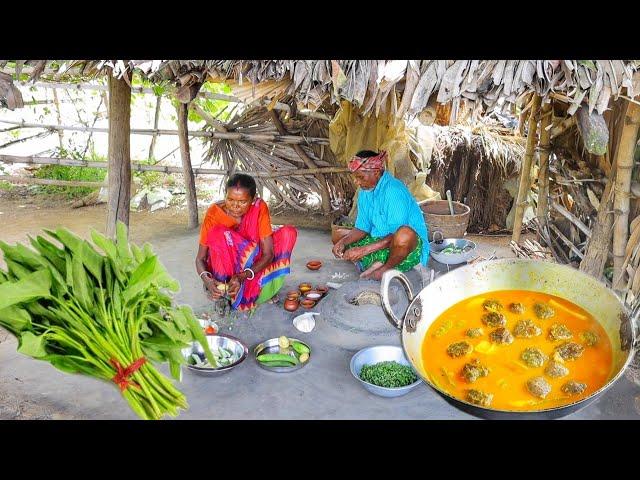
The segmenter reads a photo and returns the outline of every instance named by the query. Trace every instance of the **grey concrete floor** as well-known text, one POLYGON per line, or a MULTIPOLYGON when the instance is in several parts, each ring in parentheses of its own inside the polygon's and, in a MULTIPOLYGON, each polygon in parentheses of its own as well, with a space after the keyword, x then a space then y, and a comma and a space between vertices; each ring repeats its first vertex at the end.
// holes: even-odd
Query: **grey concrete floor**
MULTIPOLYGON (((364 390, 349 372, 349 363, 353 353, 366 346, 383 344, 400 345, 400 335, 386 320, 378 306, 353 307, 346 302, 348 296, 359 289, 379 290, 379 282, 358 281, 354 265, 333 259, 330 250, 330 234, 318 231, 301 230, 293 258, 292 274, 288 277, 283 293, 304 281, 320 284, 331 281, 344 283, 343 288, 331 292, 313 311, 319 312, 314 330, 307 334, 301 333, 292 326, 292 319, 303 311, 287 313, 280 304, 261 306, 253 317, 242 316, 220 320, 221 331, 236 336, 251 348, 262 340, 283 335, 299 338, 312 346, 312 356, 308 365, 294 373, 280 374, 261 370, 252 355, 232 372, 220 377, 201 377, 183 368, 183 380, 178 386, 187 396, 190 408, 179 415, 180 419, 474 419, 447 402, 428 386, 422 385, 403 397, 388 399, 377 397, 364 390), (312 258, 323 259, 324 265, 318 272, 309 271, 303 266, 312 258)), ((0 329, 0 419, 23 418, 59 419, 137 419, 114 385, 84 376, 64 374, 45 362, 39 362, 17 353, 15 339, 0 329)), ((156 239, 152 244, 165 265, 182 286, 176 301, 191 305, 196 314, 213 311, 204 295, 193 265, 197 244, 197 234, 184 232, 156 239)), ((640 387, 630 379, 640 379, 639 370, 632 369, 595 402, 566 419, 640 419, 640 387)), ((508 238, 470 237, 478 242, 481 256, 495 251, 498 257, 513 256, 508 246, 508 238)), ((421 288, 424 279, 418 271, 412 271, 409 276, 416 287, 421 288)), ((431 264, 441 273, 446 273, 446 266, 431 264)), ((405 304, 400 299, 396 307, 401 310, 405 304)))

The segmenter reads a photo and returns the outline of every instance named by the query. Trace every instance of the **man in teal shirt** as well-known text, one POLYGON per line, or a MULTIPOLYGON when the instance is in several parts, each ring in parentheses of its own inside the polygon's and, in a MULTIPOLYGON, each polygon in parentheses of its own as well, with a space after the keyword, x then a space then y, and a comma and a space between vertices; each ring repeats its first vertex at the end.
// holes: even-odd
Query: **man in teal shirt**
POLYGON ((405 185, 384 170, 386 152, 379 153, 366 150, 358 152, 349 163, 349 167, 360 190, 358 197, 358 213, 354 229, 334 245, 333 252, 336 257, 355 262, 363 273, 360 277, 380 280, 384 272, 391 269, 407 271, 420 263, 426 266, 429 258, 429 246, 427 226, 419 206, 405 185))

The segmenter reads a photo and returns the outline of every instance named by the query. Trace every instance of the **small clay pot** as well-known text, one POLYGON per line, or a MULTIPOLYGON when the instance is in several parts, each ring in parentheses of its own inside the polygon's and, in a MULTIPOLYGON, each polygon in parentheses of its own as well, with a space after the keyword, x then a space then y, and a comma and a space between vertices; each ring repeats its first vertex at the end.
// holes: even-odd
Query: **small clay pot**
POLYGON ((314 271, 320 269, 322 265, 322 262, 317 260, 313 260, 315 261, 311 261, 306 264, 307 268, 314 271))
POLYGON ((312 290, 312 287, 310 283, 302 283, 299 285, 299 289, 300 291, 303 295, 312 290))
POLYGON ((285 300, 284 305, 285 310, 292 312, 298 309, 299 305, 299 303, 297 299, 293 300, 292 299, 289 299, 285 300))
POLYGON ((308 309, 309 309, 316 305, 316 301, 308 299, 307 299, 300 301, 300 304, 303 308, 308 309))
POLYGON ((295 290, 293 291, 289 291, 286 296, 286 299, 289 300, 298 300, 300 296, 301 295, 299 291, 295 290))
POLYGON ((330 288, 324 285, 320 285, 315 287, 315 291, 316 291, 322 294, 323 296, 327 294, 330 288))

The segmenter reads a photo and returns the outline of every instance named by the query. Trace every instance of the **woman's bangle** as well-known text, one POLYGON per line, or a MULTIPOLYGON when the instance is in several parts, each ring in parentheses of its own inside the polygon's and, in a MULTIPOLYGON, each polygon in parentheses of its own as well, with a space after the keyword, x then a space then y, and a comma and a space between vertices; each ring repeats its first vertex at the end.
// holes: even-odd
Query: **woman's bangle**
POLYGON ((255 272, 250 268, 246 268, 242 271, 245 272, 249 272, 251 273, 251 277, 245 277, 249 280, 252 280, 255 276, 255 272))
POLYGON ((202 280, 203 275, 207 274, 209 279, 213 279, 213 277, 211 273, 207 271, 204 271, 200 273, 200 277, 202 280))

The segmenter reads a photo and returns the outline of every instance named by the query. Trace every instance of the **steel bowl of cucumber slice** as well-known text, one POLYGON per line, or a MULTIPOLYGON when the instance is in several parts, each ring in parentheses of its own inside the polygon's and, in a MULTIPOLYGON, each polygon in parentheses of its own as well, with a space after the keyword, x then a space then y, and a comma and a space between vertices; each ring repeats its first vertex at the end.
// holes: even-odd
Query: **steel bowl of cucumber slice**
POLYGON ((248 355, 248 347, 238 339, 227 334, 217 333, 218 334, 206 335, 206 339, 216 361, 217 365, 213 365, 207 360, 204 350, 199 342, 194 342, 188 347, 183 349, 182 353, 187 362, 187 368, 191 371, 197 374, 207 376, 218 376, 228 373, 243 362, 248 355))
POLYGON ((309 363, 311 352, 309 345, 297 339, 284 336, 270 339, 257 345, 253 350, 257 363, 261 368, 278 373, 287 373, 301 369, 309 363))

